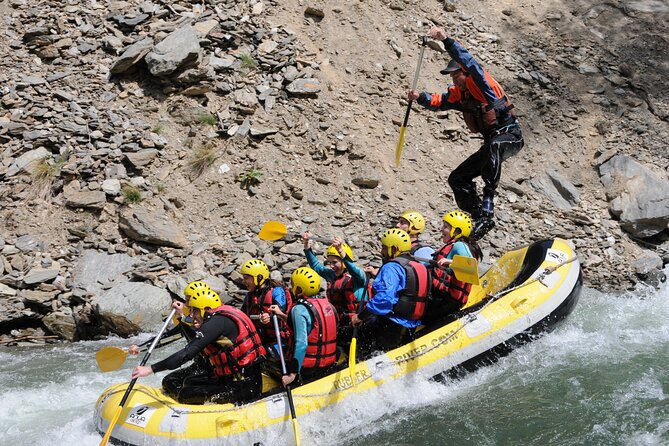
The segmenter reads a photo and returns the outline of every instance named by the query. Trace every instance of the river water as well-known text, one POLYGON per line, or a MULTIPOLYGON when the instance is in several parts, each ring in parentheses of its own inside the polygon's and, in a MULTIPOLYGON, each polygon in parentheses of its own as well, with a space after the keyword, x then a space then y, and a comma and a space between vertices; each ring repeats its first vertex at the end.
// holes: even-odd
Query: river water
MULTIPOLYGON (((641 290, 619 297, 585 289, 574 311, 555 331, 515 351, 495 364, 481 369, 461 380, 442 384, 425 381, 392 384, 376 392, 372 397, 343 403, 334 414, 309 424, 301 423, 302 444, 369 445, 669 445, 669 288, 666 283, 661 290, 641 290)), ((93 414, 96 399, 107 386, 129 379, 130 370, 140 359, 130 357, 120 371, 101 374, 93 357, 96 350, 109 345, 128 346, 128 340, 111 339, 99 342, 86 342, 62 346, 0 349, 0 445, 97 445, 102 437, 94 431, 93 414)), ((170 352, 155 350, 153 359, 160 359, 170 352)), ((161 377, 152 376, 144 382, 158 385, 161 377)))

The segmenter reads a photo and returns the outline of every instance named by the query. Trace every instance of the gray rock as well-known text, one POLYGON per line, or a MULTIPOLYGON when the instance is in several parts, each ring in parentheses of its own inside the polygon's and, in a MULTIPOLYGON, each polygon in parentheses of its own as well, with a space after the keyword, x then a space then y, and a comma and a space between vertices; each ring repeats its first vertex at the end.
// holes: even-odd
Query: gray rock
POLYGON ((101 210, 106 203, 106 194, 102 191, 69 191, 65 194, 66 202, 66 206, 73 208, 83 208, 97 210, 101 210))
POLYGON ((12 297, 17 295, 17 290, 9 286, 2 283, 0 283, 0 296, 7 297, 12 297))
POLYGON ((11 177, 21 172, 30 172, 38 162, 47 157, 51 156, 51 152, 43 147, 39 147, 39 148, 25 153, 19 157, 15 159, 13 163, 9 167, 8 172, 4 175, 7 177, 11 177))
POLYGON ((140 282, 121 282, 93 299, 91 303, 100 307, 100 312, 107 312, 123 316, 146 331, 152 331, 163 322, 160 310, 168 307, 171 300, 168 292, 164 289, 140 282))
POLYGON ((361 188, 369 189, 373 189, 377 187, 381 179, 370 177, 364 176, 359 176, 352 179, 352 183, 361 188))
POLYGON ((112 178, 114 179, 108 179, 103 181, 102 186, 101 186, 104 193, 111 196, 115 196, 119 195, 121 188, 121 184, 118 179, 112 178))
POLYGON ((34 268, 29 271, 25 276, 23 280, 24 284, 30 285, 47 282, 56 278, 60 271, 60 266, 56 267, 48 268, 34 268))
POLYGON ((153 45, 153 38, 147 37, 127 47, 119 57, 113 64, 110 69, 111 74, 116 74, 124 72, 143 58, 151 49, 153 45))
POLYGON ((639 258, 631 263, 630 267, 635 273, 644 275, 649 274, 652 270, 661 269, 663 266, 663 262, 661 257, 656 253, 652 251, 645 251, 643 255, 639 258))
POLYGON ((292 82, 286 87, 286 91, 295 96, 313 96, 318 94, 321 90, 321 85, 318 79, 312 78, 306 78, 302 79, 298 79, 292 82))
POLYGON ((201 52, 199 41, 196 30, 190 26, 186 26, 177 30, 170 34, 163 40, 154 47, 152 51, 147 54, 145 59, 150 72, 155 76, 166 76, 171 74, 181 68, 191 64, 197 61, 201 52))
POLYGON ((132 239, 141 242, 163 246, 170 246, 178 248, 186 247, 188 243, 182 231, 165 215, 159 212, 149 210, 141 207, 129 207, 122 210, 119 216, 119 227, 122 232, 132 239))
POLYGON ((20 296, 24 301, 26 303, 32 305, 36 305, 45 309, 51 309, 51 302, 55 297, 57 293, 55 292, 51 292, 32 290, 21 290, 20 296))
POLYGON ((256 137, 261 138, 270 135, 275 134, 279 131, 277 128, 265 127, 256 126, 252 126, 250 129, 250 134, 252 137, 256 137))
POLYGON ((533 188, 544 195, 558 208, 564 210, 569 210, 580 201, 580 194, 575 186, 556 171, 552 170, 548 170, 531 179, 529 183, 533 188))
POLYGON ((233 65, 236 59, 232 56, 227 55, 221 58, 215 56, 215 55, 211 54, 209 60, 209 65, 215 69, 215 70, 219 70, 229 68, 233 65))
POLYGON ((99 294, 102 290, 102 284, 113 282, 124 277, 123 275, 131 270, 134 262, 133 258, 125 254, 108 254, 92 250, 86 250, 78 259, 75 265, 72 269, 73 274, 72 278, 73 286, 84 289, 89 293, 94 295, 99 294))
POLYGON ((617 155, 600 166, 600 180, 605 187, 611 213, 620 220, 622 228, 634 236, 642 238, 653 236, 665 230, 669 225, 669 181, 658 177, 650 170, 627 155, 617 155))
POLYGON ((47 248, 47 243, 43 242, 37 238, 30 235, 23 235, 17 239, 14 245, 17 249, 24 253, 31 252, 37 250, 43 250, 47 248))
POLYGON ((144 149, 137 152, 130 153, 126 153, 126 157, 128 161, 132 164, 134 168, 139 169, 151 163, 158 154, 158 149, 144 149))

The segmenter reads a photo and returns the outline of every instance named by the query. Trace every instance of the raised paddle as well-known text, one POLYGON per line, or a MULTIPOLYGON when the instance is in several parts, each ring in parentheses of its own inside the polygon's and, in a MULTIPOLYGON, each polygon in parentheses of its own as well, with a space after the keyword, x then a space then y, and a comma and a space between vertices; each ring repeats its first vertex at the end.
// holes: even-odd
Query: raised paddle
MULTIPOLYGON (((257 236, 262 240, 269 241, 274 241, 279 240, 287 235, 288 233, 286 225, 278 221, 267 221, 263 226, 257 236)), ((324 243, 331 243, 332 240, 327 238, 321 237, 310 236, 309 239, 324 243)), ((296 233, 290 233, 297 237, 301 236, 296 233)))
MULTIPOLYGON (((298 426, 290 385, 286 386, 286 391, 289 404, 294 432, 296 446, 300 446, 300 442, 298 426)), ((280 330, 278 320, 276 314, 272 314, 272 318, 275 330, 277 341, 282 370, 282 375, 288 375, 281 341, 280 330)))
MULTIPOLYGON (((120 403, 113 416, 106 432, 100 443, 100 446, 105 446, 108 442, 113 429, 119 418, 122 410, 138 378, 133 378, 130 382, 120 402, 120 403)), ((177 310, 173 308, 159 332, 156 336, 142 360, 139 366, 144 366, 147 362, 151 354, 167 326, 171 321, 177 310)))
MULTIPOLYGON (((407 125, 413 100, 409 100, 406 111, 403 123, 400 129, 400 134, 397 146, 395 152, 395 159, 396 167, 400 167, 400 161, 402 153, 405 140, 405 133, 407 125)), ((423 35, 421 44, 421 48, 415 73, 413 80, 412 86, 412 90, 416 90, 417 82, 419 77, 420 69, 422 61, 425 48, 427 44, 427 37, 423 35)))
MULTIPOLYGON (((478 272, 478 263, 475 258, 457 255, 454 255, 452 263, 443 267, 444 269, 448 268, 452 269, 457 279, 466 283, 469 283, 473 285, 479 285, 480 283, 478 272)), ((421 262, 427 262, 434 265, 437 263, 432 259, 413 256, 414 259, 421 262)))

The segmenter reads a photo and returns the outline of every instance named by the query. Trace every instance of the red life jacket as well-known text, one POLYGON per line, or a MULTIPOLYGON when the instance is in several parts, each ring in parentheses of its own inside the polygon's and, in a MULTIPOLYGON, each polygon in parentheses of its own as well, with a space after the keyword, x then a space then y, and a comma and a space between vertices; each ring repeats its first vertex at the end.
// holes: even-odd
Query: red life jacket
POLYGON ((350 315, 357 312, 357 300, 354 293, 353 282, 353 278, 349 273, 345 272, 343 275, 337 278, 332 282, 328 282, 326 294, 327 298, 337 311, 338 317, 340 319, 346 315, 350 315))
POLYGON ((404 254, 390 260, 399 264, 404 268, 406 275, 406 284, 404 289, 400 291, 398 301, 393 307, 393 311, 394 315, 411 320, 417 320, 421 319, 425 312, 430 288, 430 275, 425 265, 420 262, 413 260, 404 254))
MULTIPOLYGON (((306 353, 302 366, 304 368, 311 368, 326 367, 335 363, 337 358, 336 339, 337 341, 337 315, 336 311, 328 299, 320 298, 300 298, 296 304, 306 306, 311 315, 313 323, 313 329, 308 333, 306 353)), ((291 342, 290 351, 294 353, 295 349, 295 339, 291 336, 291 342)))
MULTIPOLYGON (((249 316, 260 315, 263 313, 269 313, 269 307, 274 304, 278 304, 272 299, 272 293, 275 287, 268 285, 248 293, 246 303, 246 312, 249 316)), ((262 333, 263 337, 267 340, 276 341, 276 334, 273 322, 267 324, 263 324, 258 320, 253 321, 257 330, 262 333)), ((286 342, 290 337, 290 330, 287 323, 279 318, 279 327, 281 338, 286 342)), ((285 287, 283 287, 286 298, 286 313, 287 315, 292 307, 292 297, 290 291, 285 287)))
MULTIPOLYGON (((462 308, 467 302, 472 285, 458 280, 452 272, 449 273, 446 269, 437 267, 432 267, 432 278, 431 285, 433 297, 444 299, 451 299, 459 303, 462 308)), ((436 254, 433 260, 438 261, 439 259, 446 258, 453 248, 456 241, 452 240, 441 248, 436 254)))
POLYGON ((265 356, 266 351, 262 344, 260 337, 249 317, 239 309, 228 305, 222 305, 212 310, 207 310, 206 314, 215 317, 219 315, 230 318, 236 325, 240 335, 233 341, 231 346, 223 346, 216 343, 211 343, 205 347, 204 352, 206 353, 216 375, 220 377, 231 376, 240 372, 243 367, 252 365, 265 356))

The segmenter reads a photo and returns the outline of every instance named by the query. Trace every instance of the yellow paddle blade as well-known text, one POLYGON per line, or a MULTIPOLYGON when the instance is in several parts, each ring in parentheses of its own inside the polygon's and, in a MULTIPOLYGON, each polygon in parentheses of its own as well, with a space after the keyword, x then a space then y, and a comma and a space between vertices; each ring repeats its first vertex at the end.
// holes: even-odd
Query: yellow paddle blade
POLYGON ((292 421, 294 430, 295 440, 296 446, 300 446, 300 440, 298 427, 298 423, 296 418, 293 418, 292 421))
POLYGON ((356 359, 357 339, 356 337, 352 337, 351 341, 349 353, 349 367, 350 375, 352 382, 354 386, 356 385, 355 372, 356 359))
POLYGON ((456 255, 453 258, 453 262, 449 265, 458 280, 475 285, 479 285, 480 284, 478 272, 478 267, 477 260, 474 258, 464 256, 456 255))
POLYGON ((267 221, 263 226, 257 236, 262 240, 269 241, 274 241, 278 240, 282 238, 287 234, 287 230, 286 226, 282 223, 278 221, 267 221))
POLYGON ((400 161, 402 153, 405 140, 405 135, 406 127, 402 126, 400 130, 400 134, 398 143, 395 152, 395 159, 396 167, 400 167, 400 161))
POLYGON ((101 371, 105 372, 114 371, 120 369, 124 362, 128 354, 127 351, 117 347, 106 347, 96 352, 96 361, 101 371))

